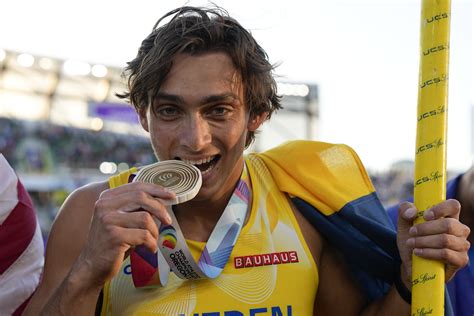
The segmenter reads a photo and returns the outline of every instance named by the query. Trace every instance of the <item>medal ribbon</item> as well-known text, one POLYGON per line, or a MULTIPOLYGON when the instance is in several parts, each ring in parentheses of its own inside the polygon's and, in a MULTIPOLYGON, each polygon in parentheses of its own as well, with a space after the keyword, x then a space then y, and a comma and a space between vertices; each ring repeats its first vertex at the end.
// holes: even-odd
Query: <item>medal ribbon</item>
MULTIPOLYGON (((219 276, 228 261, 244 222, 247 213, 250 194, 247 171, 244 164, 242 175, 224 211, 212 232, 198 261, 194 260, 170 204, 167 208, 172 220, 172 225, 159 225, 159 237, 158 241, 159 249, 158 253, 151 253, 146 247, 138 246, 131 254, 131 267, 134 284, 136 288, 160 285, 164 286, 167 282, 170 269, 179 277, 183 279, 190 279, 213 278, 219 276)), ((179 203, 184 202, 182 199, 179 203)))

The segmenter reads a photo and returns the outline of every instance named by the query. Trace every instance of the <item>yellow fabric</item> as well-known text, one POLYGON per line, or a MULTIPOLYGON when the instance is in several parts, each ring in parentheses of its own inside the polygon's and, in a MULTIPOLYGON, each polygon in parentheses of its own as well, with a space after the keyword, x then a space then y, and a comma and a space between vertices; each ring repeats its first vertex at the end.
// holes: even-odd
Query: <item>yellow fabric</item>
POLYGON ((113 176, 109 178, 109 186, 110 188, 114 188, 124 184, 128 183, 129 176, 137 171, 137 168, 133 167, 130 169, 122 172, 117 175, 113 176))
POLYGON ((286 192, 292 196, 297 196, 311 204, 327 216, 339 210, 347 203, 375 191, 362 163, 353 149, 345 145, 337 145, 326 143, 310 141, 292 141, 265 152, 251 155, 260 157, 270 171, 277 186, 281 191, 286 192))
MULTIPOLYGON (((257 155, 248 156, 246 160, 252 187, 252 203, 249 220, 243 228, 229 260, 221 275, 217 279, 189 280, 182 280, 171 274, 167 286, 153 289, 135 289, 130 272, 130 263, 128 257, 124 262, 118 275, 104 287, 104 298, 102 315, 171 315, 175 316, 216 315, 279 315, 283 316, 296 315, 313 315, 313 307, 318 285, 319 277, 315 263, 303 238, 286 195, 279 191, 263 161, 257 155), (236 268, 236 263, 241 257, 265 254, 290 252, 295 251, 298 257, 298 262, 241 268, 236 268)), ((205 244, 204 243, 187 240, 191 252, 197 260, 205 244)))

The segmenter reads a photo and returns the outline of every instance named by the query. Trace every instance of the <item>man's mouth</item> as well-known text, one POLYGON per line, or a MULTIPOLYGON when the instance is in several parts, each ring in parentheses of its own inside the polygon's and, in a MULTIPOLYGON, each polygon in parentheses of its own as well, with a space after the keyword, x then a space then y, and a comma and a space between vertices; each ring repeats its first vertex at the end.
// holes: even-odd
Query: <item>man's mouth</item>
POLYGON ((198 168, 201 172, 202 175, 204 175, 213 169, 213 168, 221 157, 220 155, 212 155, 214 156, 210 156, 196 160, 193 160, 176 157, 175 159, 177 159, 189 164, 191 164, 198 168))

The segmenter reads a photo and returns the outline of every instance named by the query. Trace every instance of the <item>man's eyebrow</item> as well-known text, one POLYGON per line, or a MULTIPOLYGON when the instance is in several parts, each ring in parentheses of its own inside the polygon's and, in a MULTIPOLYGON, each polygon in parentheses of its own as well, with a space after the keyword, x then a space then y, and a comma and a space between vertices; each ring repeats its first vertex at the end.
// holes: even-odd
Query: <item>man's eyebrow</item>
POLYGON ((219 95, 213 95, 207 96, 202 99, 202 103, 204 104, 208 103, 223 102, 221 101, 231 102, 240 101, 240 98, 235 94, 231 92, 227 92, 229 93, 217 94, 219 95))
MULTIPOLYGON (((227 92, 229 93, 225 93, 219 94, 206 96, 201 99, 200 102, 201 104, 205 104, 225 101, 227 102, 231 102, 240 101, 240 98, 235 94, 231 92, 227 92)), ((184 99, 180 96, 179 95, 171 94, 163 92, 159 92, 155 97, 155 100, 163 100, 179 104, 183 104, 185 103, 184 99)))
POLYGON ((177 95, 165 93, 163 92, 158 92, 154 98, 156 100, 164 100, 169 101, 175 103, 184 103, 184 99, 181 97, 177 95))

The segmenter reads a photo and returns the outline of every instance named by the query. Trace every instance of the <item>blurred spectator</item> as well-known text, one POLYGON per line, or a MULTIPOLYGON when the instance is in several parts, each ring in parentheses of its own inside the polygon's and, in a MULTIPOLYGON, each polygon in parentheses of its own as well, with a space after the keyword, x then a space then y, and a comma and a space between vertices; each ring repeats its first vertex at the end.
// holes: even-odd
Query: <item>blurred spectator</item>
POLYGON ((383 173, 375 173, 369 172, 372 181, 377 191, 377 195, 384 206, 392 205, 399 201, 406 200, 412 195, 413 189, 413 176, 411 170, 401 170, 396 168, 392 168, 388 171, 383 173))

